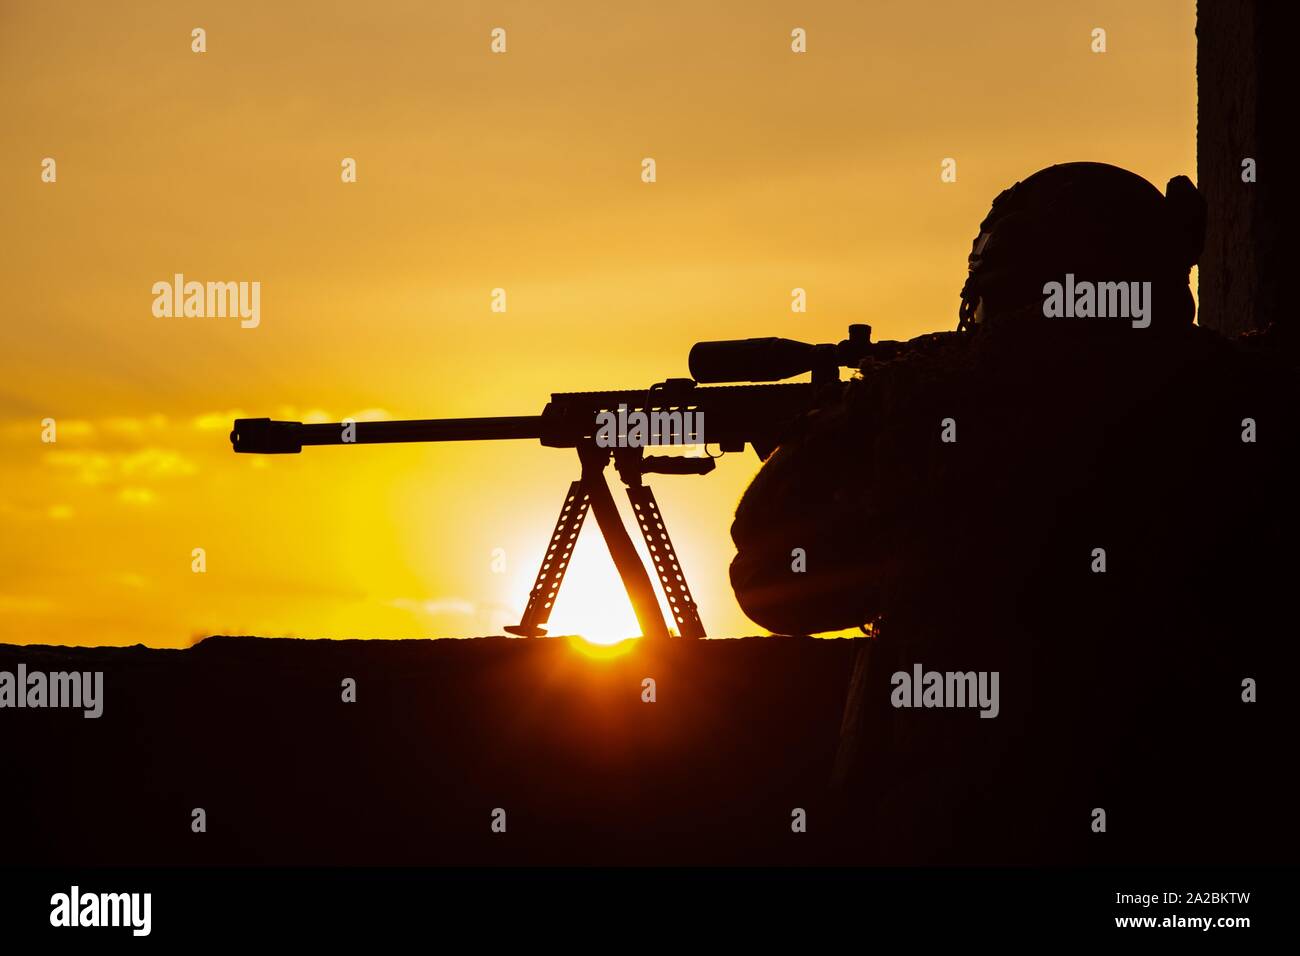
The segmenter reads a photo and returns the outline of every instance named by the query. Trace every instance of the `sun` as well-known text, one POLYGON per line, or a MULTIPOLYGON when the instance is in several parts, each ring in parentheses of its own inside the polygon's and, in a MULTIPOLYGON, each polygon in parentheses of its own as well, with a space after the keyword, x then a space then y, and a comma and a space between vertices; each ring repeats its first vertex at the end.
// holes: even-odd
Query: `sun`
MULTIPOLYGON (((545 628, 548 634, 556 636, 578 635, 591 645, 610 647, 641 636, 641 629, 630 601, 594 517, 589 515, 584 524, 570 558, 569 566, 545 628)), ((651 579, 660 612, 669 624, 671 634, 676 631, 643 540, 634 537, 633 543, 651 579)), ((520 609, 524 607, 533 582, 531 574, 525 581, 521 567, 512 581, 512 592, 520 609)))
POLYGON ((548 632, 557 635, 576 634, 595 644, 607 645, 640 635, 640 628, 628 597, 603 541, 595 532, 595 528, 584 527, 572 554, 570 564, 551 615, 548 632))

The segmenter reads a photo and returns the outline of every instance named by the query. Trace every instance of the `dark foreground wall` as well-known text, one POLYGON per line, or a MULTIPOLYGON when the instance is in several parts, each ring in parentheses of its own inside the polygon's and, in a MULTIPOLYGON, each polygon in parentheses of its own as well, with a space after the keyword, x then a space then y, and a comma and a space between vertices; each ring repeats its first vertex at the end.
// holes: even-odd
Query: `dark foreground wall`
MULTIPOLYGON (((867 641, 767 638, 641 646, 619 659, 591 660, 568 640, 348 642, 211 638, 191 650, 0 648, 0 669, 104 670, 105 714, 95 721, 67 711, 0 710, 5 769, 3 861, 10 863, 425 863, 429 864, 840 863, 1186 860, 1204 863, 1284 859, 1287 851, 1270 814, 1289 797, 1278 788, 1276 706, 1246 707, 1237 698, 1235 672, 1222 673, 1222 704, 1206 708, 1201 687, 1186 720, 1151 697, 1139 674, 1116 675, 1080 713, 1035 703, 1004 685, 999 718, 979 719, 974 711, 895 711, 887 705, 889 654, 877 647, 859 681, 860 739, 850 755, 842 793, 830 788, 851 674, 867 641), (1099 705, 1132 684, 1136 699, 1158 708, 1159 720, 1125 728, 1104 715, 1128 711, 1099 705), (1109 809, 1108 833, 1091 833, 1089 812, 1098 802, 1109 809), (191 810, 206 810, 207 833, 191 833, 191 810), (357 680, 357 703, 340 701, 345 677, 357 680), (793 809, 807 811, 807 833, 791 832, 793 809), (491 832, 493 808, 506 810, 506 833, 491 832), (656 679, 656 703, 641 701, 644 677, 656 679)), ((1099 645, 1068 650, 1080 661, 1095 660, 1099 645)), ((1069 656, 1035 666, 1071 667, 1069 656)))
POLYGON ((662 654, 595 660, 579 652, 580 641, 489 638, 469 641, 345 642, 213 638, 188 651, 0 648, 0 668, 104 669, 106 710, 99 720, 53 711, 0 711, 10 783, 5 789, 7 852, 24 861, 115 862, 604 862, 800 858, 833 849, 823 810, 853 649, 849 642, 764 640, 675 645, 662 654), (809 840, 796 840, 787 823, 796 805, 822 817, 809 840), (340 685, 345 676, 357 680, 357 703, 342 703, 340 685), (191 833, 191 809, 207 810, 208 833, 191 833), (491 833, 491 812, 506 809, 506 834, 491 833), (641 702, 644 677, 656 679, 656 703, 641 702))
POLYGON ((1295 333, 1294 309, 1283 300, 1283 289, 1291 268, 1284 256, 1283 231, 1295 205, 1295 182, 1284 147, 1293 135, 1294 115, 1290 19, 1293 15, 1290 5, 1256 0, 1197 0, 1198 185, 1208 204, 1206 243, 1199 267, 1200 324, 1230 335, 1263 328, 1276 321, 1295 333), (1250 159, 1256 166, 1253 182, 1243 182, 1243 161, 1250 159))

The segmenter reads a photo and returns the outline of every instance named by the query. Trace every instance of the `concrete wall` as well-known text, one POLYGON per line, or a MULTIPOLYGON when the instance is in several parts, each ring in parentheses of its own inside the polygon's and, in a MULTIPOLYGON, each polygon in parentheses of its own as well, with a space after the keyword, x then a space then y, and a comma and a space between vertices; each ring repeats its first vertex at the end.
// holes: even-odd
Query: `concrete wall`
POLYGON ((1279 150, 1284 114, 1281 45, 1287 33, 1281 19, 1287 5, 1249 0, 1199 0, 1197 8, 1198 154, 1198 184, 1208 203, 1206 242, 1200 265, 1200 324, 1233 335, 1283 319, 1278 299, 1280 192, 1292 189, 1279 150), (1242 182, 1242 161, 1248 157, 1256 159, 1257 182, 1242 182))

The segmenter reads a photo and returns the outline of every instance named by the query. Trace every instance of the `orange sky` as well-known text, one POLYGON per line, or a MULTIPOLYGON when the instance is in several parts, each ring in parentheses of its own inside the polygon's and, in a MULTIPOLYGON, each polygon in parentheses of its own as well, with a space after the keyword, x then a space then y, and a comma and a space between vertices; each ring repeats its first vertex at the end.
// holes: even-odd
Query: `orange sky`
MULTIPOLYGON (((568 482, 577 476, 576 455, 526 442, 313 449, 294 457, 234 456, 226 436, 236 414, 309 419, 537 414, 551 392, 642 386, 685 372, 692 341, 763 334, 836 341, 850 322, 870 322, 882 339, 953 327, 970 241, 994 194, 1045 164, 1082 159, 1124 164, 1158 184, 1195 168, 1194 3, 1140 3, 583 2, 153 3, 24 3, 0 2, 0 202, 9 238, 0 268, 5 299, 0 398, 0 641, 177 646, 212 632, 354 638, 492 634, 517 619, 568 482), (154 318, 151 285, 178 272, 192 279, 261 282, 261 325, 243 330, 236 319, 154 318), (508 29, 508 53, 488 52, 492 27, 508 29), (808 290, 808 314, 790 313, 791 288, 808 290), (792 28, 808 30, 808 53, 790 53, 792 28), (358 183, 340 182, 341 158, 357 159, 358 183), (1090 53, 1090 31, 1106 28, 1108 53, 1090 53), (508 313, 489 311, 492 288, 507 289, 508 313), (942 158, 958 160, 958 182, 940 183, 942 158), (192 28, 206 28, 208 52, 190 52, 192 28), (640 161, 656 158, 658 182, 640 182, 640 161), (43 418, 58 422, 58 443, 41 443, 43 418), (57 183, 41 182, 43 158, 57 160, 57 183), (207 573, 191 572, 193 548, 206 549, 207 573), (506 572, 492 572, 493 549, 505 549, 506 572)), ((758 460, 746 451, 706 478, 660 477, 652 481, 712 636, 752 634, 727 585, 730 515, 758 460)), ((552 619, 554 632, 630 633, 635 621, 590 521, 552 619)))

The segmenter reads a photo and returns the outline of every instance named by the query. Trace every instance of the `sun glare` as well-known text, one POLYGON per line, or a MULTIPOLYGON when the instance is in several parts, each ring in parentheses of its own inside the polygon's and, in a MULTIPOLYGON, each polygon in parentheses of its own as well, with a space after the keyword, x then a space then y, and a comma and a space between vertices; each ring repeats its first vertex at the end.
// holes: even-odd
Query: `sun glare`
POLYGON ((549 633, 555 635, 577 635, 595 645, 612 645, 640 635, 640 628, 625 590, 593 519, 589 518, 579 537, 547 627, 549 633))

